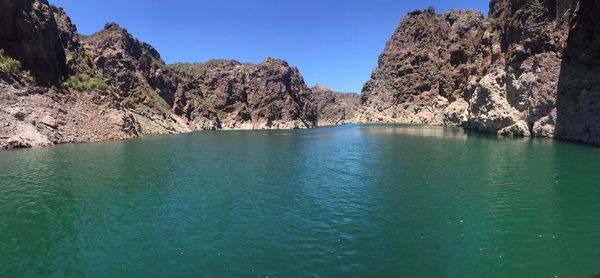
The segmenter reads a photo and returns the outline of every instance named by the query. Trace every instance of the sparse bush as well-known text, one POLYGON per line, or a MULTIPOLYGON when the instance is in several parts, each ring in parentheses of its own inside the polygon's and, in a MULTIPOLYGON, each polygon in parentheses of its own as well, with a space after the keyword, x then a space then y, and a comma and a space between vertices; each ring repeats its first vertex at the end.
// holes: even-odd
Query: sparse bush
POLYGON ((10 78, 19 77, 29 81, 34 81, 34 79, 30 72, 30 71, 23 70, 20 61, 17 60, 5 54, 4 50, 0 48, 0 73, 2 73, 10 78))
POLYGON ((10 57, 5 54, 4 50, 0 49, 0 71, 10 74, 14 74, 16 75, 20 73, 21 71, 21 63, 17 60, 10 57))
POLYGON ((149 104, 154 107, 160 109, 169 109, 169 105, 167 103, 159 94, 159 93, 151 89, 149 89, 147 94, 149 98, 149 104))
POLYGON ((95 90, 104 91, 109 91, 110 87, 104 80, 99 77, 81 73, 78 73, 70 77, 66 82, 67 87, 75 90, 82 91, 91 91, 95 90))

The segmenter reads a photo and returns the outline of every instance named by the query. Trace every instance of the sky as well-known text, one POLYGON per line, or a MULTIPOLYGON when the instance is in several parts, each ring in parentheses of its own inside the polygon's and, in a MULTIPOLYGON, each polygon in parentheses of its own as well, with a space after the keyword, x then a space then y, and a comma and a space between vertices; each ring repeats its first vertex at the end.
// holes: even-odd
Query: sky
POLYGON ((310 87, 318 83, 337 91, 359 93, 377 64, 378 57, 404 15, 413 10, 435 7, 439 13, 454 9, 472 9, 482 11, 486 16, 488 9, 488 0, 268 0, 49 0, 52 4, 64 8, 78 28, 79 33, 88 35, 101 30, 106 22, 115 22, 125 28, 137 38, 154 46, 160 53, 166 63, 185 62, 203 62, 213 59, 234 59, 246 63, 259 63, 267 57, 285 59, 290 65, 298 67, 310 87))

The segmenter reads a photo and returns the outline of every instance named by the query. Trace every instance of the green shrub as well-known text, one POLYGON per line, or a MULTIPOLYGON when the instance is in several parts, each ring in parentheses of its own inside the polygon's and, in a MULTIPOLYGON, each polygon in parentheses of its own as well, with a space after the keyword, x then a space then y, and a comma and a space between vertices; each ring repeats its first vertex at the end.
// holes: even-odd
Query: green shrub
POLYGON ((0 71, 11 74, 20 74, 21 70, 21 64, 19 61, 8 56, 4 53, 4 50, 0 49, 0 71))
POLYGON ((20 61, 17 60, 5 54, 4 50, 0 48, 0 72, 1 72, 9 76, 16 77, 20 77, 26 80, 30 81, 34 81, 34 79, 30 72, 30 71, 23 70, 20 61))
POLYGON ((153 89, 149 89, 147 94, 149 98, 149 104, 155 108, 162 109, 169 109, 169 106, 165 100, 160 96, 158 92, 154 91, 153 89))
POLYGON ((133 95, 131 96, 125 97, 121 103, 124 107, 129 108, 134 108, 135 104, 135 103, 139 102, 139 97, 133 95))
POLYGON ((70 77, 66 82, 67 87, 75 90, 82 91, 91 91, 95 90, 104 91, 110 91, 110 87, 104 80, 99 77, 81 73, 78 73, 70 77))

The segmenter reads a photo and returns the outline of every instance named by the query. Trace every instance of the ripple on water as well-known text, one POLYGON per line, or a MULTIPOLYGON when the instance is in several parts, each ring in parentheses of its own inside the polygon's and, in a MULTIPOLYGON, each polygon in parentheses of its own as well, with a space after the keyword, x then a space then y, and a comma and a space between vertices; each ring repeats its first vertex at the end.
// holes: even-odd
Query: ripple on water
POLYGON ((63 146, 54 148, 0 153, 0 247, 0 276, 56 275, 63 276, 248 276, 335 276, 346 275, 394 277, 399 276, 424 277, 541 276, 584 277, 598 271, 600 253, 591 243, 600 241, 600 205, 597 201, 600 159, 590 147, 543 140, 499 140, 494 136, 465 133, 459 129, 385 126, 357 126, 295 131, 213 132, 151 137, 135 141, 63 146))

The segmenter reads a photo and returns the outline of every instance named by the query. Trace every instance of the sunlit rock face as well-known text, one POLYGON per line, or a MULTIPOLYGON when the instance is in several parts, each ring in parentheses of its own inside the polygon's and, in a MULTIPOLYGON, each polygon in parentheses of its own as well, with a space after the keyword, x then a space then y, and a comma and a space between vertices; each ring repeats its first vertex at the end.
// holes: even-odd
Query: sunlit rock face
POLYGON ((190 87, 195 89, 185 93, 188 101, 189 120, 195 124, 194 129, 201 129, 207 123, 217 129, 280 129, 306 128, 317 127, 316 105, 311 93, 298 69, 281 60, 268 58, 259 64, 243 64, 237 61, 225 60, 215 60, 201 64, 177 64, 168 66, 168 69, 174 71, 190 87))
POLYGON ((443 14, 437 14, 433 8, 423 11, 416 11, 408 14, 402 21, 379 58, 378 66, 374 71, 371 78, 364 86, 362 94, 363 110, 359 117, 360 122, 388 122, 445 125, 459 125, 465 121, 467 104, 464 97, 470 82, 482 74, 487 62, 485 58, 489 56, 488 49, 482 46, 485 24, 482 13, 472 11, 453 11, 443 14))
POLYGON ((482 131, 502 134, 561 138, 600 144, 599 110, 600 86, 598 81, 599 43, 599 26, 595 19, 600 15, 598 3, 592 1, 492 0, 489 15, 486 20, 470 11, 436 14, 432 9, 410 13, 402 21, 387 45, 371 78, 364 86, 362 98, 363 108, 359 117, 362 121, 413 123, 441 125, 458 125, 482 131))

